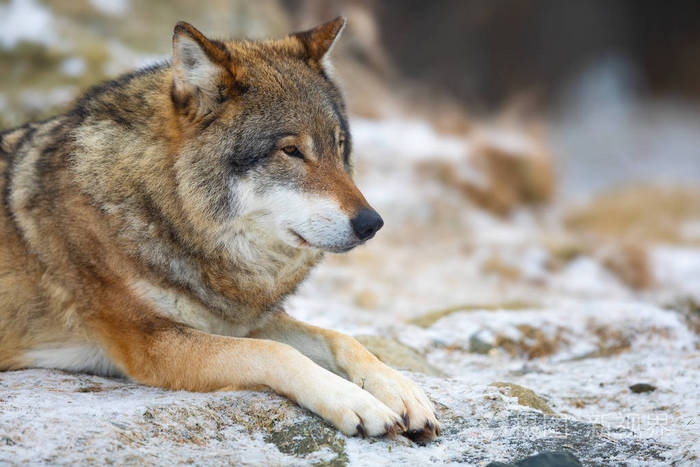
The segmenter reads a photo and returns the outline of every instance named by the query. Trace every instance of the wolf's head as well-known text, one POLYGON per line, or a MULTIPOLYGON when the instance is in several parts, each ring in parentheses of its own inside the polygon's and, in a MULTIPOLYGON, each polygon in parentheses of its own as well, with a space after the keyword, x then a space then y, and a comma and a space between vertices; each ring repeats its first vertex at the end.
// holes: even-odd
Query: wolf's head
POLYGON ((369 205, 352 180, 351 142, 344 103, 338 89, 331 80, 328 55, 345 24, 342 17, 310 30, 292 35, 280 40, 257 42, 223 42, 209 39, 187 23, 177 23, 173 39, 173 78, 171 94, 177 127, 179 155, 175 164, 180 194, 190 214, 196 218, 216 219, 220 226, 254 225, 263 232, 295 247, 307 247, 336 252, 346 251, 371 238, 384 225, 381 217, 369 205))

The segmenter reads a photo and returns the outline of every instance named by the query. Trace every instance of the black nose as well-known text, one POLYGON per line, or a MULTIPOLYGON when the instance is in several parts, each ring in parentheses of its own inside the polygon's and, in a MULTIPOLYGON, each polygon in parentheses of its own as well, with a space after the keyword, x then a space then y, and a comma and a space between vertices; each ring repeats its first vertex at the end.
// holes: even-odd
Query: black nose
POLYGON ((364 208, 351 220, 351 224, 358 238, 363 241, 367 240, 373 237, 376 232, 382 227, 384 223, 380 215, 372 209, 364 208))

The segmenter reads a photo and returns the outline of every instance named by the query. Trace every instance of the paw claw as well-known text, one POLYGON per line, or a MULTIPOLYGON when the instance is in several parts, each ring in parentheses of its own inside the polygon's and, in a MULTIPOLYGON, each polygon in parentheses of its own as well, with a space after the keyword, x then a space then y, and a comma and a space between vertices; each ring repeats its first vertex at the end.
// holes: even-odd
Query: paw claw
POLYGON ((392 439, 396 438, 397 434, 399 433, 399 429, 397 425, 398 424, 389 425, 388 423, 385 427, 386 435, 388 438, 392 439))
POLYGON ((438 425, 430 421, 426 421, 423 429, 416 429, 405 432, 404 434, 406 437, 419 444, 424 444, 435 439, 440 434, 440 430, 438 425))
POLYGON ((362 437, 362 438, 366 438, 367 437, 367 433, 363 425, 362 424, 358 424, 356 427, 356 428, 358 435, 362 437))
POLYGON ((405 436, 409 439, 415 442, 419 442, 422 434, 423 433, 422 431, 414 430, 409 430, 404 433, 404 437, 405 436))
MULTIPOLYGON (((376 431, 392 436, 395 430, 413 440, 417 442, 433 441, 438 435, 439 429, 432 405, 424 393, 409 380, 399 373, 383 365, 378 367, 374 371, 363 378, 363 389, 370 393, 394 412, 394 416, 391 420, 398 419, 390 429, 384 429, 384 423, 369 432, 374 435, 376 431)), ((385 422, 391 424, 390 420, 385 422)))

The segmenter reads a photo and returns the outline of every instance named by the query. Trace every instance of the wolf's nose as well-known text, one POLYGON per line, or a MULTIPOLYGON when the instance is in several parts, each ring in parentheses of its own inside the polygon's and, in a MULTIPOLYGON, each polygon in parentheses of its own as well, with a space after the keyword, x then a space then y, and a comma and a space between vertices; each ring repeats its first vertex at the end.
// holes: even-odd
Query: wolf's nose
POLYGON ((364 208, 351 220, 351 224, 356 234, 360 240, 364 241, 372 238, 377 231, 383 226, 384 222, 380 215, 372 209, 364 208))

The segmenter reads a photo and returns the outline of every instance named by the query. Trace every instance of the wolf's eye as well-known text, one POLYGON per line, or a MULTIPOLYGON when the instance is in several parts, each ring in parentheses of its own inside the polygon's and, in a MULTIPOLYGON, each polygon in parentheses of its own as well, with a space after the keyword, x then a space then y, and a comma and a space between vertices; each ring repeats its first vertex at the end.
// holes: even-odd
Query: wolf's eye
POLYGON ((282 151, 286 154, 291 157, 295 157, 297 158, 304 159, 304 155, 300 152, 296 146, 290 145, 282 148, 282 151))

